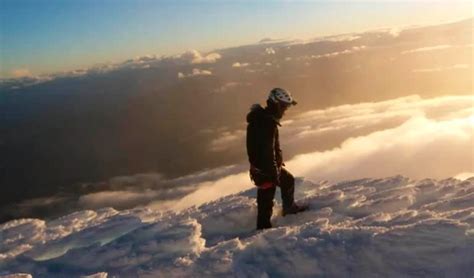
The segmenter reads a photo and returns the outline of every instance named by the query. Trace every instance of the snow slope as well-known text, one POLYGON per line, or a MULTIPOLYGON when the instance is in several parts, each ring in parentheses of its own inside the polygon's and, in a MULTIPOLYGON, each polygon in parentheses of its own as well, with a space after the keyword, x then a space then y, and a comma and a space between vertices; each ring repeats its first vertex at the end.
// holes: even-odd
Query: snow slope
POLYGON ((464 180, 452 179, 440 180, 413 180, 400 176, 381 179, 364 179, 333 183, 322 181, 316 183, 301 179, 297 180, 296 198, 310 203, 311 210, 301 214, 284 217, 280 216, 280 200, 277 196, 273 218, 274 228, 260 232, 254 231, 256 215, 255 188, 178 212, 159 212, 145 208, 120 211, 106 209, 81 211, 47 222, 37 219, 21 219, 8 222, 0 226, 0 275, 18 274, 18 277, 56 277, 154 277, 284 277, 470 277, 474 276, 474 177, 464 180))

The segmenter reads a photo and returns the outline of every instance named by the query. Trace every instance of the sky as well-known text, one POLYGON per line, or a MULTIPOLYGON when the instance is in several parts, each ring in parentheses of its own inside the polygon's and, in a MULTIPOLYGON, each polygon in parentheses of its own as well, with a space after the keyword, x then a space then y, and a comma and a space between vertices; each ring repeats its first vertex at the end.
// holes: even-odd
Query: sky
POLYGON ((164 55, 174 55, 189 49, 208 51, 219 48, 255 43, 264 38, 307 38, 325 35, 364 31, 378 28, 433 24, 472 17, 472 1, 399 1, 194 1, 156 1, 102 0, 98 1, 48 0, 0 0, 0 78, 6 78, 45 74, 84 68, 99 64, 120 62, 130 58, 149 54, 164 55))

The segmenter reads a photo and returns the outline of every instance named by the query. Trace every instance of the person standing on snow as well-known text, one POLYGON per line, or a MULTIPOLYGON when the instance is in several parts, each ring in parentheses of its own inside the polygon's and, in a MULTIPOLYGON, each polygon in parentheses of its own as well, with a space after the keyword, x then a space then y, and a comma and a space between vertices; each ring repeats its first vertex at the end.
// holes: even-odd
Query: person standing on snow
POLYGON ((257 204, 258 208, 257 223, 257 230, 273 227, 270 220, 272 215, 274 197, 277 185, 280 187, 283 206, 283 216, 290 214, 294 214, 305 210, 307 206, 297 205, 294 201, 294 188, 295 180, 292 174, 285 170, 282 156, 282 152, 280 148, 278 126, 281 126, 279 121, 290 106, 297 104, 289 92, 281 88, 274 88, 271 91, 267 100, 267 105, 264 109, 260 104, 254 104, 247 116, 247 152, 250 164, 250 175, 251 179, 258 188, 257 193, 257 204))

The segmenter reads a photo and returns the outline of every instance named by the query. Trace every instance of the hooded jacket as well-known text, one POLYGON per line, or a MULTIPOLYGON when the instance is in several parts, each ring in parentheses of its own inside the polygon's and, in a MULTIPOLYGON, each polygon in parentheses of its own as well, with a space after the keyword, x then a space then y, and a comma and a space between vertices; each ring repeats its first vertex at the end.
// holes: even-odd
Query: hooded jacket
POLYGON ((279 170, 282 164, 282 152, 280 148, 278 126, 280 125, 278 120, 266 109, 265 109, 260 105, 256 104, 251 107, 251 111, 247 114, 247 120, 248 124, 247 129, 247 136, 246 141, 248 158, 251 165, 251 170, 250 174, 256 185, 269 181, 279 185, 279 170))

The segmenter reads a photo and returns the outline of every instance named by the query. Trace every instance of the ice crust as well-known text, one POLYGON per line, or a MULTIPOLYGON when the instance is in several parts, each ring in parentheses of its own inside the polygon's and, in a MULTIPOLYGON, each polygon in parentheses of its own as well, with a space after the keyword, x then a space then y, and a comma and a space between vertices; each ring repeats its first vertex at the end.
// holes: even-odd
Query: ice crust
POLYGON ((200 206, 178 211, 159 212, 146 208, 118 211, 111 208, 81 211, 50 221, 35 219, 18 219, 0 225, 0 277, 243 277, 470 277, 474 276, 474 178, 463 180, 454 179, 436 180, 432 179, 414 180, 399 176, 382 179, 363 179, 334 183, 297 179, 296 199, 309 203, 310 210, 301 214, 280 217, 281 201, 277 194, 272 220, 275 228, 259 232, 255 231, 256 212, 255 189, 224 197, 200 206))

